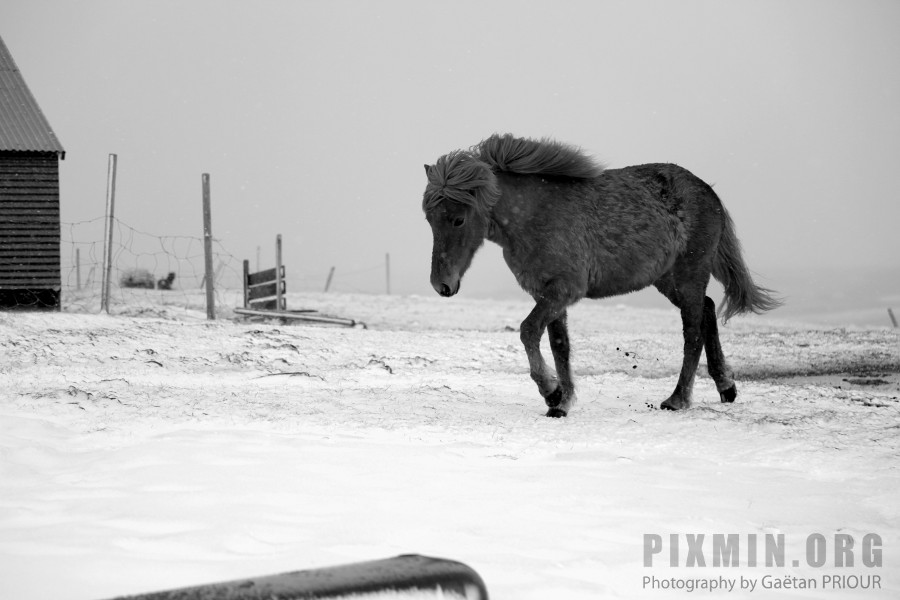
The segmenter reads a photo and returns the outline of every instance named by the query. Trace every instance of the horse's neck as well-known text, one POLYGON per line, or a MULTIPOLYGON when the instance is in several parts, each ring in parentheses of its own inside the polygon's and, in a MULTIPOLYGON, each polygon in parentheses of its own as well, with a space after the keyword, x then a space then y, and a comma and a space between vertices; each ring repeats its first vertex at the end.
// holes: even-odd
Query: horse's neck
POLYGON ((486 239, 497 244, 503 248, 509 248, 514 240, 521 240, 526 237, 525 232, 527 221, 531 218, 532 208, 525 199, 520 198, 513 202, 501 187, 501 196, 492 209, 489 217, 490 222, 486 239))

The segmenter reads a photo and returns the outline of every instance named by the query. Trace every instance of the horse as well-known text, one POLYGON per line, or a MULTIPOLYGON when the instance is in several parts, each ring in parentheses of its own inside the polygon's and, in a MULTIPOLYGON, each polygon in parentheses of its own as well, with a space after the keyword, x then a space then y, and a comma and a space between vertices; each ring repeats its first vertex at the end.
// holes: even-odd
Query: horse
POLYGON ((732 220, 712 187, 679 165, 659 163, 608 169, 580 148, 548 138, 533 139, 495 133, 469 149, 451 151, 425 167, 427 182, 421 205, 433 234, 430 284, 444 298, 456 294, 477 250, 488 240, 501 246, 504 259, 520 286, 535 300, 535 306, 521 324, 520 338, 528 358, 531 376, 548 408, 546 417, 566 417, 577 400, 570 365, 567 308, 584 298, 601 298, 629 293, 652 285, 680 310, 683 329, 683 363, 674 391, 659 407, 677 411, 691 407, 694 378, 705 348, 709 373, 723 403, 733 402, 737 396, 734 373, 725 358, 719 339, 715 302, 705 294, 711 276, 724 285, 724 301, 718 313, 723 322, 740 313, 763 313, 782 304, 772 291, 755 284, 744 261, 732 220), (548 367, 541 353, 540 341, 547 330, 556 373, 548 367))

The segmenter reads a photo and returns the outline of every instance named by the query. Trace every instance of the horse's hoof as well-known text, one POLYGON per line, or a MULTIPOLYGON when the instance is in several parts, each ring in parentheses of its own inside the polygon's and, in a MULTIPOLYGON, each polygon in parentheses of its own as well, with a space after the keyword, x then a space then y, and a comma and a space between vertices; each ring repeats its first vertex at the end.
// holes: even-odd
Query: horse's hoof
POLYGON ((545 401, 546 405, 552 409, 559 406, 562 402, 563 398, 562 390, 559 386, 556 389, 545 397, 545 401))
POLYGON ((720 392, 720 399, 722 403, 733 403, 737 397, 736 385, 732 384, 733 385, 729 388, 720 392))
POLYGON ((682 410, 690 408, 690 403, 686 402, 682 399, 678 398, 670 398, 660 404, 660 409, 665 410, 669 410, 673 411, 682 410))
POLYGON ((550 408, 546 414, 547 417, 556 418, 562 418, 567 416, 567 412, 561 409, 553 407, 554 408, 550 408))

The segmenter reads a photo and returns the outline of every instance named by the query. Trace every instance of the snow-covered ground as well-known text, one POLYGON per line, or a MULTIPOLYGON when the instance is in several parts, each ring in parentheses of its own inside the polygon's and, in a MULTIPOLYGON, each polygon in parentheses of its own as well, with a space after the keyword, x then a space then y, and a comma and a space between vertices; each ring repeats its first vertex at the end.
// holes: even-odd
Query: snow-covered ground
POLYGON ((769 319, 737 318, 721 330, 724 349, 737 373, 739 399, 723 406, 702 364, 692 411, 671 414, 654 408, 672 391, 681 359, 680 323, 674 310, 641 310, 584 301, 569 312, 579 403, 567 420, 546 419, 516 329, 530 307, 526 302, 355 295, 293 294, 288 304, 364 320, 368 330, 239 320, 226 309, 211 323, 200 308, 176 308, 162 292, 146 292, 108 314, 0 312, 0 599, 94 599, 416 553, 458 559, 481 573, 494 599, 659 598, 689 594, 659 587, 734 580, 737 589, 712 594, 752 598, 900 598, 900 334, 888 329, 830 329, 769 319), (715 567, 713 537, 738 533, 740 567, 715 567), (878 577, 879 589, 822 589, 823 576, 878 577), (785 565, 766 567, 763 547, 783 533, 785 565), (853 537, 854 565, 837 568, 833 554, 843 535, 853 537), (693 534, 704 534, 705 567, 686 565, 693 534), (823 535, 827 550, 823 567, 809 566, 806 547, 823 535), (817 583, 817 589, 762 589, 788 576, 817 583), (863 549, 867 533, 880 538, 880 566, 864 566, 876 555, 863 549), (645 535, 660 537, 663 547, 644 567, 645 535), (748 542, 757 535, 760 567, 747 566, 748 542), (670 566, 670 535, 679 539, 678 567, 670 566), (757 588, 740 590, 742 578, 757 588))

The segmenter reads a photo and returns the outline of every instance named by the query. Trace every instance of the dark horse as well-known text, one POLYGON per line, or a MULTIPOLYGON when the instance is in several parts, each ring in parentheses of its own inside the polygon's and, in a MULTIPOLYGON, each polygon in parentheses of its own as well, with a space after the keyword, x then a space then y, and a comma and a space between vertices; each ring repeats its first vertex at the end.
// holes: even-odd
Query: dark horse
POLYGON ((547 416, 566 417, 576 399, 569 361, 569 341, 566 321, 567 307, 585 297, 599 298, 628 293, 653 285, 681 311, 685 355, 676 388, 660 407, 675 410, 690 407, 695 374, 705 346, 709 371, 723 402, 733 402, 737 394, 732 372, 723 355, 718 335, 715 304, 705 293, 711 275, 724 285, 723 321, 738 313, 767 311, 781 304, 770 291, 755 285, 744 262, 731 219, 713 189, 690 172, 674 164, 648 164, 609 171, 577 148, 550 140, 525 139, 495 134, 469 150, 452 151, 425 168, 428 180, 422 204, 433 234, 431 284, 440 295, 448 297, 458 293, 461 279, 485 238, 501 246, 505 261, 521 286, 537 304, 521 325, 520 336, 529 360, 531 376, 549 408, 547 416), (557 374, 548 368, 540 351, 540 340, 547 328, 557 374))

